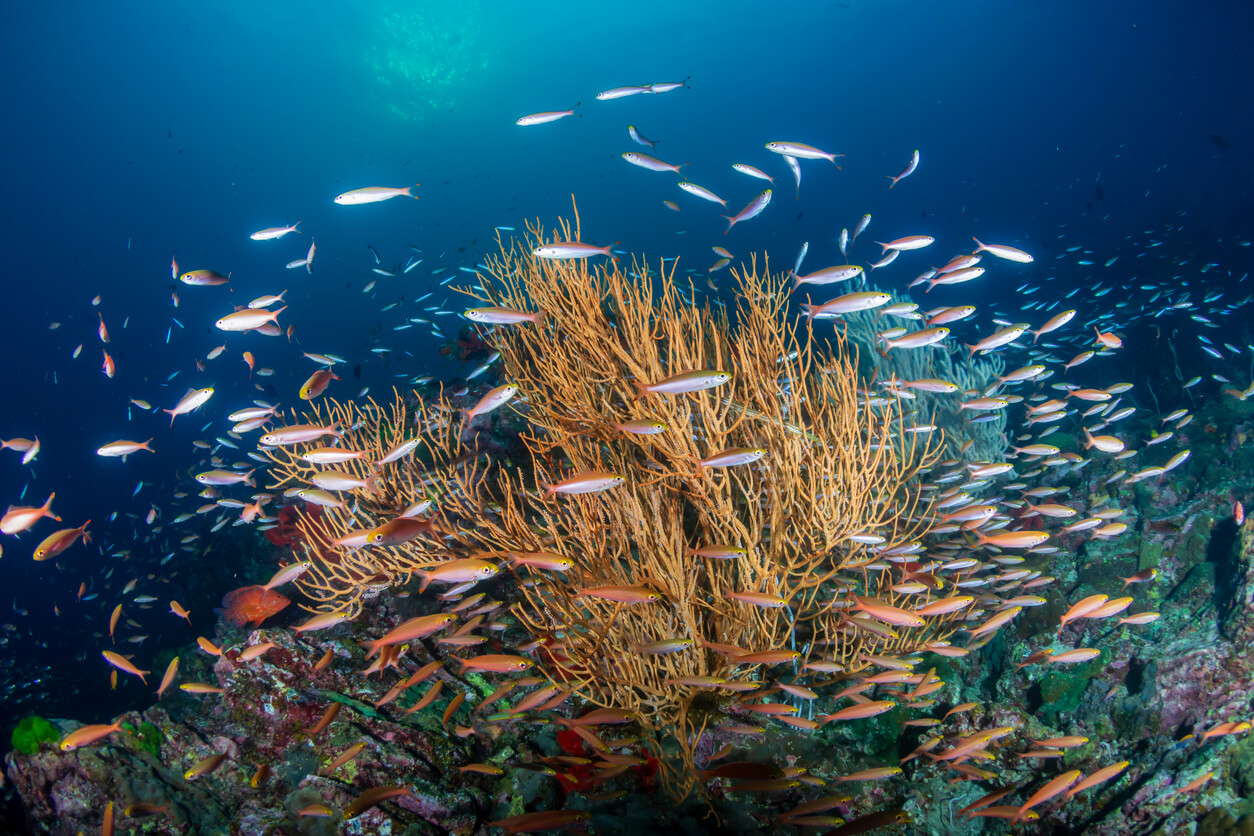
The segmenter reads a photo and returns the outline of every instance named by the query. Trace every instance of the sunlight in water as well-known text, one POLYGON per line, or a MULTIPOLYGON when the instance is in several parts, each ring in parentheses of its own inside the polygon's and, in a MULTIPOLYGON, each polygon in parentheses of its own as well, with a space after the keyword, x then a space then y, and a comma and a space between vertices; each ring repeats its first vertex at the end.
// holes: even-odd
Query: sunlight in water
POLYGON ((394 11, 380 16, 372 45, 364 57, 381 88, 379 92, 389 110, 398 117, 409 119, 424 115, 434 110, 445 110, 455 104, 455 89, 474 71, 486 69, 489 65, 489 52, 478 45, 480 33, 478 3, 466 3, 451 7, 394 11))

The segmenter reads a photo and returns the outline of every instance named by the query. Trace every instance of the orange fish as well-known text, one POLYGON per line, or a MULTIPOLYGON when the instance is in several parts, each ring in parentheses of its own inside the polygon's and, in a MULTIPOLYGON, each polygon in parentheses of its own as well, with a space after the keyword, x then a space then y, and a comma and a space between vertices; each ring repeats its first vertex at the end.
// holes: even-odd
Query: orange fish
POLYGON ((179 657, 175 656, 171 661, 167 667, 160 685, 156 693, 160 701, 164 692, 172 684, 177 673, 179 661, 179 657))
POLYGON ((107 351, 102 351, 103 356, 102 369, 103 372, 108 378, 113 379, 115 372, 115 363, 114 361, 107 351))
POLYGON ((240 588, 228 592, 222 599, 222 609, 218 611, 229 621, 236 626, 243 626, 251 621, 251 626, 256 627, 269 618, 286 608, 291 603, 290 599, 275 591, 263 589, 259 584, 240 588))
POLYGON ((572 826, 590 821, 590 813, 578 810, 558 810, 525 813, 489 823, 505 830, 507 834, 515 834, 557 829, 573 829, 572 826))
POLYGON ((86 530, 91 521, 89 520, 78 528, 64 529, 55 532, 44 539, 34 552, 33 557, 34 561, 43 561, 57 556, 69 548, 82 536, 83 542, 90 542, 91 538, 86 530))
POLYGON ((136 666, 123 656, 109 651, 102 651, 102 655, 109 664, 127 673, 141 677, 141 682, 146 683, 145 675, 151 672, 149 671, 139 670, 136 666))
POLYGON ((26 530, 43 518, 49 518, 58 521, 62 519, 51 511, 51 504, 56 495, 52 492, 43 506, 24 506, 20 507, 10 506, 4 515, 0 519, 0 532, 11 535, 16 535, 26 530))
POLYGON ((533 662, 522 657, 506 655, 485 655, 468 659, 457 657, 452 657, 454 661, 459 662, 462 666, 462 671, 471 670, 479 670, 495 672, 520 672, 533 666, 533 662))
POLYGON ((170 609, 171 613, 183 618, 190 624, 190 612, 175 600, 170 601, 170 609))
POLYGON ((83 746, 89 745, 122 729, 120 722, 108 725, 91 725, 83 726, 66 736, 59 745, 60 751, 72 751, 83 746))

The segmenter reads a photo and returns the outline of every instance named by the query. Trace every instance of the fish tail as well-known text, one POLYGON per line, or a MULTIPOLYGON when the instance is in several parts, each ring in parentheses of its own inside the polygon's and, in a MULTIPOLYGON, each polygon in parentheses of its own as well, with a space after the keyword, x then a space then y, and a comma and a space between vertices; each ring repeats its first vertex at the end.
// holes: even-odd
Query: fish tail
POLYGON ((163 410, 171 415, 170 424, 171 429, 176 416, 176 415, 173 409, 164 409, 163 410))
POLYGON ((898 178, 890 175, 885 176, 892 181, 890 184, 890 191, 895 185, 898 178))
POLYGON ((140 445, 141 448, 152 452, 148 445, 153 441, 155 437, 151 437, 140 445))
POLYGON ((245 484, 251 487, 256 487, 256 484, 251 475, 255 472, 256 467, 245 474, 244 483, 245 484))
POLYGON ((546 311, 542 309, 538 309, 535 313, 531 315, 530 321, 536 324, 540 324, 544 319, 546 315, 546 311))
POLYGON ((721 215, 721 217, 725 218, 728 222, 728 228, 724 234, 728 234, 730 230, 735 224, 736 222, 733 216, 721 215))
POLYGON ((277 319, 279 315, 285 310, 287 306, 274 311, 269 320, 273 322, 277 325, 277 319))
POLYGON ((331 425, 327 428, 329 434, 337 438, 343 438, 342 434, 338 428, 338 421, 333 421, 331 425))
POLYGON ((648 390, 645 384, 643 384, 636 380, 630 381, 636 390, 636 394, 633 398, 633 402, 639 401, 648 394, 648 390))
POLYGON ((411 189, 417 187, 421 185, 420 183, 415 183, 413 187, 406 187, 403 193, 407 196, 409 196, 414 199, 419 199, 419 197, 411 192, 411 189))
POLYGON ((985 248, 985 245, 977 238, 973 236, 973 240, 976 242, 977 246, 976 253, 982 252, 985 248))

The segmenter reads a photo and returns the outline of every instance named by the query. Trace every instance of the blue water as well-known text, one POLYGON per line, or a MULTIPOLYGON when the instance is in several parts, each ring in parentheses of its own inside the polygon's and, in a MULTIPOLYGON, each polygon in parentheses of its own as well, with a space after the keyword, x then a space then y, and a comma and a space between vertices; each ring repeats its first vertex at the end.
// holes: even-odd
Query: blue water
MULTIPOLYGON (((1077 286, 1175 280, 1159 254, 1137 260, 1150 241, 1170 239, 1172 258, 1192 258, 1188 281, 1245 294, 1252 228, 1249 15, 1245 4, 924 2, 812 4, 636 3, 597 7, 582 3, 164 4, 5 5, 0 63, 7 91, 1 148, 8 165, 4 258, 6 300, 0 350, 6 361, 0 437, 39 435, 44 450, 30 468, 7 450, 0 457, 0 491, 8 504, 39 504, 51 490, 67 525, 91 517, 96 543, 44 564, 28 557, 51 524, 2 545, 0 610, 6 611, 10 689, 22 678, 34 697, 6 704, 6 723, 29 711, 99 722, 124 706, 146 704, 149 692, 129 681, 108 700, 100 634, 126 580, 155 574, 136 588, 161 600, 149 611, 127 608, 151 636, 136 653, 142 661, 213 632, 208 608, 229 588, 255 579, 230 577, 234 545, 224 540, 201 562, 182 553, 158 567, 188 528, 152 536, 142 517, 155 505, 163 522, 197 506, 193 440, 223 434, 225 414, 271 394, 289 404, 312 367, 299 350, 341 354, 360 369, 330 390, 342 398, 428 372, 449 381, 469 368, 437 354, 441 341, 422 328, 391 330, 429 304, 465 305, 438 282, 493 250, 494 226, 550 225, 578 200, 584 239, 705 271, 718 244, 739 256, 770 251, 776 268, 787 268, 808 240, 808 269, 842 262, 834 238, 868 212, 875 218, 854 259, 872 258, 871 239, 934 234, 941 258, 970 246, 970 235, 1035 252, 1030 270, 1001 265, 978 286, 936 290, 937 304, 980 303, 985 334, 993 311, 1012 314, 1025 281, 1056 297, 1077 286), (719 209, 675 189, 676 178, 625 164, 629 123, 659 143, 653 152, 739 209, 765 186, 730 169, 742 161, 776 176, 774 201, 763 215, 725 235, 719 209), (221 334, 211 324, 235 305, 285 288, 298 348, 281 338, 221 334), (845 154, 840 166, 803 160, 799 198, 783 161, 762 147, 770 140, 795 140, 845 154), (217 388, 209 408, 174 422, 127 407, 133 397, 171 408, 189 385, 217 388), (333 204, 335 194, 362 186, 415 184, 419 198, 349 208, 333 204), (172 255, 183 268, 231 272, 231 289, 176 286, 169 275, 172 255), (689 79, 687 89, 599 103, 594 94, 614 86, 689 79), (92 452, 107 441, 153 437, 157 455, 103 460, 92 452), (411 256, 410 245, 424 249, 424 263, 402 278, 376 276, 370 245, 390 270, 411 256), (110 327, 117 378, 102 376, 97 311, 110 327), (579 117, 523 129, 518 116, 576 106, 579 117), (300 220, 301 234, 259 244, 248 233, 300 220), (194 606, 195 630, 164 611, 171 594, 194 606), (239 351, 251 350, 275 376, 250 380, 239 351), (318 241, 313 274, 282 267, 305 254, 311 236, 318 241), (917 147, 923 160, 914 176, 886 189, 917 147), (1057 256, 1075 244, 1093 251, 1094 268, 1057 256), (229 350, 200 374, 194 362, 225 341, 229 350), (75 604, 83 580, 100 598, 75 604)), ((897 291, 933 261, 907 253, 881 279, 897 291)), ((1222 338, 1248 342, 1248 325, 1231 322, 1222 338)), ((1090 317, 1123 295, 1085 304, 1090 317)), ((437 317, 451 339, 461 320, 437 317)))

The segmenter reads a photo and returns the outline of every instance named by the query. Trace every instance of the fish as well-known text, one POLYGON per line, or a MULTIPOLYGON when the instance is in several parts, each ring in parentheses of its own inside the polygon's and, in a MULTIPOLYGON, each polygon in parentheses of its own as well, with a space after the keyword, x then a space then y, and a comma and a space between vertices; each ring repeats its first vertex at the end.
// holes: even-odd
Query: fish
POLYGON ((439 613, 409 619, 390 631, 379 639, 362 642, 362 646, 368 650, 367 658, 374 657, 383 647, 419 640, 427 637, 457 621, 457 616, 450 613, 439 613))
POLYGON ((679 174, 682 167, 689 163, 683 163, 676 165, 667 163, 650 155, 637 152, 626 152, 620 155, 626 161, 632 164, 652 171, 661 172, 666 171, 679 174))
POLYGON ((211 773, 220 767, 228 759, 228 753, 224 752, 220 752, 209 755, 198 762, 185 772, 183 776, 184 780, 192 781, 211 773))
POLYGON ((633 400, 637 401, 649 394, 679 394, 695 392, 718 387, 732 380, 732 374, 723 370, 704 369, 675 374, 655 383, 650 384, 631 381, 637 392, 633 400))
POLYGON ((912 174, 916 169, 920 161, 920 152, 915 149, 910 160, 902 172, 895 176, 887 176, 891 181, 890 190, 902 179, 912 174))
POLYGON ((218 486, 225 486, 237 484, 244 484, 255 487, 255 483, 252 478, 253 469, 243 473, 219 469, 203 472, 195 476, 195 481, 205 485, 218 486))
POLYGON ((291 564, 281 567, 275 573, 261 588, 268 591, 297 579, 312 567, 311 561, 301 561, 296 563, 291 564))
POLYGON ((121 457, 125 461, 130 454, 143 450, 151 453, 155 452, 148 446, 154 439, 150 437, 147 441, 139 442, 120 440, 108 443, 97 449, 96 454, 103 457, 121 457))
POLYGON ((25 506, 21 507, 9 506, 5 514, 0 519, 0 532, 11 535, 15 535, 27 530, 42 519, 48 518, 60 522, 61 518, 52 512, 51 507, 52 502, 55 497, 54 491, 42 506, 25 506))
POLYGON ((510 655, 490 654, 471 658, 452 657, 453 661, 458 662, 461 666, 461 672, 474 671, 482 671, 502 673, 509 672, 522 672, 534 666, 534 662, 523 657, 510 655))
POLYGON ((829 301, 821 305, 801 304, 803 314, 809 319, 833 318, 842 314, 868 310, 887 304, 893 298, 889 293, 867 291, 848 294, 829 301))
POLYGON ((771 201, 772 189, 766 189, 746 205, 740 212, 733 216, 722 215, 729 223, 725 235, 737 224, 757 217, 771 201))
POLYGON ((111 651, 102 651, 102 655, 109 664, 118 669, 130 674, 137 676, 146 684, 145 675, 151 672, 138 669, 134 664, 124 657, 111 651))
POLYGON ((342 438, 342 434, 339 430, 338 423, 333 422, 328 426, 321 426, 309 424, 293 425, 279 428, 260 437, 259 442, 261 446, 284 446, 315 441, 327 435, 337 438, 342 438))
MULTIPOLYGON (((531 126, 553 122, 572 115, 577 115, 572 107, 572 110, 540 112, 531 114, 518 118, 515 123, 520 126, 531 126)), ((580 103, 576 103, 577 108, 580 103)))
POLYGON ((773 183, 773 177, 753 166, 745 164, 737 163, 732 165, 733 169, 738 172, 755 178, 764 180, 773 183))
POLYGON ((81 538, 85 543, 91 540, 86 529, 92 520, 88 520, 79 527, 59 530, 45 538, 35 550, 32 557, 36 561, 43 561, 56 557, 72 546, 81 538))
POLYGON ((885 253, 890 250, 903 251, 913 250, 923 248, 931 245, 935 240, 934 236, 920 235, 903 237, 887 243, 875 242, 882 247, 885 253))
POLYGON ((511 384, 505 384, 488 391, 472 408, 463 411, 463 426, 469 426, 475 417, 494 411, 504 405, 518 393, 518 387, 511 384))
POLYGON ((224 688, 203 683, 184 683, 179 686, 179 689, 187 693, 198 694, 222 694, 226 692, 224 688))
POLYGON ((726 206, 726 200, 719 197, 707 188, 698 185, 687 181, 682 181, 677 184, 679 188, 690 194, 705 200, 726 206))
POLYGON ((306 401, 316 399, 322 395, 333 380, 338 381, 340 378, 328 369, 318 369, 301 386, 298 394, 301 399, 306 401))
POLYGON ((628 132, 631 139, 637 143, 652 148, 656 146, 657 142, 648 139, 641 134, 634 125, 628 125, 628 132))
POLYGON ((300 221, 296 222, 298 223, 288 226, 266 228, 248 235, 250 239, 258 241, 271 240, 276 240, 292 232, 299 232, 298 228, 300 221))
POLYGON ((986 252, 1001 259, 1023 264, 1032 263, 1035 258, 1026 252, 1010 246, 991 244, 985 244, 977 238, 973 238, 977 245, 976 253, 986 252))
POLYGON ((366 536, 367 543, 373 546, 387 547, 400 545, 415 539, 421 535, 435 533, 436 523, 432 520, 422 520, 404 517, 398 517, 381 524, 369 530, 366 536))
POLYGON ((652 92, 647 84, 646 86, 629 86, 613 88, 601 92, 596 95, 596 100, 605 101, 652 92))
POLYGON ((109 736, 121 730, 121 721, 112 724, 84 725, 69 734, 59 743, 58 748, 64 752, 73 751, 84 746, 90 745, 109 736))
POLYGON ((159 687, 156 692, 159 702, 164 693, 173 682, 177 674, 179 662, 179 657, 175 656, 171 660, 166 669, 159 687))
POLYGON ((551 243, 535 247, 531 253, 537 257, 547 259, 583 259, 598 255, 604 255, 612 258, 616 258, 611 250, 613 245, 601 247, 580 242, 556 241, 551 243))
POLYGON ((525 322, 540 323, 544 317, 544 311, 529 312, 499 307, 482 307, 467 310, 462 314, 466 319, 483 324, 517 324, 525 322))
POLYGON ((202 269, 185 272, 178 277, 179 281, 190 286, 220 286, 228 283, 229 277, 208 269, 202 269))
POLYGON ((414 797, 411 789, 405 785, 383 786, 366 790, 356 797, 343 811, 342 816, 345 821, 350 820, 389 799, 404 796, 414 797))
POLYGON ((315 615, 298 625, 292 626, 292 630, 297 633, 332 628, 348 618, 348 612, 344 610, 338 610, 327 613, 320 613, 315 615))
POLYGON ((277 327, 277 318, 287 308, 286 306, 274 311, 263 309, 250 309, 246 308, 227 315, 217 320, 213 325, 220 330, 232 332, 242 332, 260 330, 269 323, 274 323, 277 327))
POLYGON ((259 585, 238 588, 227 593, 222 600, 222 607, 219 611, 230 623, 241 627, 248 624, 255 628, 290 605, 291 600, 279 593, 259 585))
POLYGON ((793 276, 794 284, 794 290, 798 288, 803 284, 810 284, 821 285, 850 280, 863 275, 864 271, 860 265, 839 265, 821 269, 804 276, 799 275, 795 270, 789 274, 793 276))
POLYGON ((416 573, 422 578, 419 593, 424 592, 431 582, 458 584, 487 579, 495 576, 499 571, 496 565, 488 561, 477 559, 455 559, 440 564, 428 570, 417 570, 416 573))
POLYGON ((793 157, 799 159, 808 159, 815 160, 824 159, 836 164, 836 159, 845 155, 826 152, 804 143, 781 141, 772 141, 765 144, 766 149, 774 153, 793 157))
POLYGON ((574 475, 556 483, 541 486, 545 495, 559 494, 572 495, 600 492, 622 485, 626 479, 619 474, 600 471, 586 471, 574 475))
MULTIPOLYGON (((415 199, 419 199, 417 195, 412 194, 411 189, 421 185, 420 183, 412 187, 408 186, 399 188, 374 186, 361 188, 349 191, 336 196, 334 202, 340 205, 361 205, 379 202, 402 196, 407 196, 415 199)), ((307 261, 312 261, 312 257, 308 257, 307 261)))

